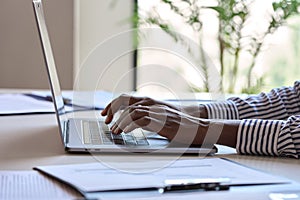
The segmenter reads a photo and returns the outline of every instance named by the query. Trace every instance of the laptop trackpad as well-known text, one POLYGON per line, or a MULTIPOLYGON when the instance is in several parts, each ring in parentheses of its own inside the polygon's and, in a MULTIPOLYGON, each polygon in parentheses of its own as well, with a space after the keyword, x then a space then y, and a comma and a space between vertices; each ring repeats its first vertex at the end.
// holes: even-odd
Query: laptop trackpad
POLYGON ((159 134, 152 132, 144 131, 144 135, 145 134, 150 146, 168 146, 170 142, 167 138, 164 137, 159 135, 159 134))

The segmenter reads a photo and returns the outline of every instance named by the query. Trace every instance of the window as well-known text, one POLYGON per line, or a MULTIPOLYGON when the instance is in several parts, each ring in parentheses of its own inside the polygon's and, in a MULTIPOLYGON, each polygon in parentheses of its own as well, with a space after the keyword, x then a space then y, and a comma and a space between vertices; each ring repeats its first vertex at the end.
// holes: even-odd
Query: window
MULTIPOLYGON (((236 28, 228 26, 220 27, 219 11, 211 9, 203 9, 204 7, 220 5, 217 1, 192 0, 187 2, 192 2, 201 9, 199 17, 201 20, 201 31, 194 31, 198 28, 196 23, 192 26, 185 23, 186 18, 182 17, 191 15, 190 5, 184 1, 177 0, 167 1, 172 3, 164 3, 159 0, 138 0, 138 13, 140 18, 139 25, 140 29, 138 55, 137 89, 143 93, 154 95, 154 91, 158 96, 164 93, 168 93, 173 96, 181 92, 202 91, 206 91, 205 87, 209 84, 210 91, 218 87, 219 82, 223 81, 223 91, 233 93, 267 91, 272 88, 287 85, 291 85, 295 80, 299 79, 300 71, 299 62, 300 19, 298 15, 298 9, 294 10, 293 15, 282 25, 278 28, 270 30, 275 31, 274 33, 266 34, 259 52, 253 61, 252 57, 254 53, 250 54, 254 39, 258 40, 267 29, 272 16, 277 16, 283 13, 281 8, 275 11, 272 6, 273 0, 261 1, 257 0, 241 1, 236 2, 250 3, 246 5, 249 13, 239 33, 244 36, 242 40, 232 40, 233 45, 238 45, 243 50, 238 52, 238 59, 227 55, 231 53, 226 52, 222 55, 227 57, 223 60, 224 69, 222 70, 220 59, 220 47, 218 41, 219 32, 220 28, 236 28), (173 35, 161 30, 157 24, 163 27, 170 26, 172 31, 176 32, 184 38, 182 43, 180 40, 175 41, 173 35), (201 55, 208 56, 206 65, 210 66, 203 70, 203 60, 200 59, 201 55), (232 67, 237 61, 238 71, 234 78, 231 74, 235 71, 232 67), (233 85, 233 89, 229 90, 231 81, 236 78, 236 80, 233 85), (180 9, 183 16, 176 14, 175 9, 180 9), (195 47, 202 43, 202 54, 200 49, 195 47), (248 72, 252 62, 254 62, 253 69, 248 72), (223 72, 224 77, 218 79, 223 72)), ((232 19, 236 25, 242 18, 236 17, 232 19)), ((242 10, 242 4, 238 4, 233 9, 242 10)), ((233 30, 232 34, 237 34, 233 30)), ((293 1, 285 1, 289 3, 293 1)))
POLYGON ((108 1, 90 0, 76 0, 74 3, 74 30, 74 89, 79 90, 104 90, 117 93, 119 92, 132 91, 133 86, 132 63, 133 57, 132 53, 125 54, 126 52, 132 49, 132 36, 129 31, 132 27, 132 23, 130 20, 133 10, 133 1, 113 0, 108 1))

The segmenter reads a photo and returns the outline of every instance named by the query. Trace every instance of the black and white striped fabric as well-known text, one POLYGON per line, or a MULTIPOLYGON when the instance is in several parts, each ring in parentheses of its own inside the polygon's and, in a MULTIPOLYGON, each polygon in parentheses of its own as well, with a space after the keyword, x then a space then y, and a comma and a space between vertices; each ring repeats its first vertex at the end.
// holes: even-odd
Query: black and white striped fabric
POLYGON ((300 81, 296 81, 292 87, 285 87, 273 89, 268 93, 261 93, 258 95, 250 96, 245 99, 234 97, 236 98, 229 98, 226 102, 213 103, 205 105, 208 112, 208 117, 212 119, 239 119, 241 122, 238 131, 237 143, 236 148, 239 153, 244 154, 262 155, 281 156, 300 158, 300 81))

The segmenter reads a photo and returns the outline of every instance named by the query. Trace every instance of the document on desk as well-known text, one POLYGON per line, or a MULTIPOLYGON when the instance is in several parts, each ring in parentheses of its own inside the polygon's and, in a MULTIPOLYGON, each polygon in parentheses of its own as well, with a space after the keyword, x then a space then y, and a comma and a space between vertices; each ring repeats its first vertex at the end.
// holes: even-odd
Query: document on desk
MULTIPOLYGON (((113 93, 105 91, 97 90, 99 91, 77 91, 73 90, 75 91, 62 91, 62 95, 65 101, 66 99, 68 103, 64 102, 66 106, 71 106, 75 108, 78 107, 94 108, 101 109, 105 108, 108 103, 114 98, 113 93)), ((31 93, 31 94, 36 96, 39 97, 51 97, 51 92, 49 91, 36 91, 31 93)))
POLYGON ((20 199, 70 199, 81 198, 80 194, 72 188, 69 187, 57 181, 43 175, 36 171, 0 171, 0 199, 6 200, 13 199, 13 200, 20 199))
MULTIPOLYGON (((32 114, 36 114, 55 113, 54 104, 51 98, 51 91, 36 91, 29 93, 6 93, 0 94, 0 116, 7 115, 32 114)), ((98 109, 102 109, 111 101, 112 97, 112 93, 107 92, 103 91, 98 91, 94 93, 85 91, 76 92, 70 91, 63 91, 63 95, 64 99, 69 100, 65 105, 66 111, 98 109)))
POLYGON ((47 101, 40 101, 22 94, 0 94, 0 115, 7 115, 37 113, 53 113, 54 111, 54 106, 53 102, 47 101))
POLYGON ((111 161, 109 164, 100 162, 83 164, 64 165, 52 166, 42 166, 34 168, 73 186, 80 191, 84 193, 100 191, 132 189, 157 188, 163 188, 166 180, 193 179, 223 178, 231 180, 228 184, 233 186, 235 185, 268 184, 289 182, 288 180, 246 167, 241 165, 224 159, 216 158, 200 158, 198 159, 188 160, 182 159, 172 162, 166 166, 164 161, 153 161, 151 160, 137 163, 137 162, 121 162, 116 161, 115 165, 111 161), (123 169, 115 167, 117 166, 122 166, 123 169))

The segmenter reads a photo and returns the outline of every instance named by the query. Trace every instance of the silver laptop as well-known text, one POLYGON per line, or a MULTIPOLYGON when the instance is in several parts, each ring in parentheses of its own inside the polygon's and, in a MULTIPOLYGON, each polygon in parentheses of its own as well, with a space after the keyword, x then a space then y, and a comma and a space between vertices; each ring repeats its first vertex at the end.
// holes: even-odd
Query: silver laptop
MULTIPOLYGON (((148 153, 174 153, 181 154, 185 153, 202 154, 212 154, 216 152, 216 148, 212 145, 206 148, 193 146, 181 145, 175 145, 171 142, 155 133, 146 132, 141 129, 137 129, 130 133, 117 135, 111 133, 109 127, 104 123, 104 119, 99 117, 87 119, 73 117, 77 114, 66 112, 56 68, 54 58, 48 33, 44 16, 42 0, 33 0, 33 5, 34 9, 41 42, 50 85, 61 137, 66 151, 71 152, 88 152, 92 153, 99 152, 109 152, 113 153, 117 152, 148 153)), ((101 111, 93 111, 97 113, 101 111)))

